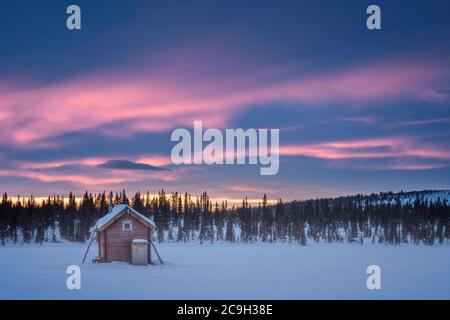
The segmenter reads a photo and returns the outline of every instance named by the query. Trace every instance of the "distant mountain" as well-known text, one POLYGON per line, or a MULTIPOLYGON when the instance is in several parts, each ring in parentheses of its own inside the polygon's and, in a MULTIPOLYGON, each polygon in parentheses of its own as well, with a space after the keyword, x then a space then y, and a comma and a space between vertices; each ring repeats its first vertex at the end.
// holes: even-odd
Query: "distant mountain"
POLYGON ((367 201, 373 205, 388 204, 395 205, 399 200, 401 205, 412 205, 418 200, 421 202, 426 202, 429 204, 435 204, 439 202, 443 203, 445 201, 450 204, 450 190, 424 190, 422 191, 414 191, 394 193, 392 192, 383 192, 379 194, 373 194, 362 197, 359 201, 363 204, 367 201))

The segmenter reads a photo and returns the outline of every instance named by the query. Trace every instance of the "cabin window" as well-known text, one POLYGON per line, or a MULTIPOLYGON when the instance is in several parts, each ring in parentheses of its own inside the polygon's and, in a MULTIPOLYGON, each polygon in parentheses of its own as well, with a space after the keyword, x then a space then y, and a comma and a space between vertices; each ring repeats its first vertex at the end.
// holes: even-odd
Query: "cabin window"
POLYGON ((122 224, 122 230, 125 231, 132 231, 132 222, 130 221, 123 221, 122 224))

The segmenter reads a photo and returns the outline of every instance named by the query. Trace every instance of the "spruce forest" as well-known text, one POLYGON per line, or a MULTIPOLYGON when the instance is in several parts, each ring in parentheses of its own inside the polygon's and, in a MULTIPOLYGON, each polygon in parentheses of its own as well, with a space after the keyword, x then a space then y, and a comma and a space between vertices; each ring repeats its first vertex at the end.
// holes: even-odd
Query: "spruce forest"
MULTIPOLYGON (((449 192, 438 192, 440 196, 428 197, 437 191, 425 191, 405 193, 385 193, 285 202, 278 200, 276 204, 269 205, 265 194, 259 205, 250 206, 245 198, 241 205, 229 207, 226 202, 211 202, 206 192, 195 198, 186 193, 176 193, 167 194, 161 190, 156 197, 138 192, 129 199, 124 191, 115 195, 112 200, 113 204, 128 204, 141 213, 153 219, 156 225, 154 240, 158 242, 184 242, 195 241, 199 243, 230 242, 252 243, 259 242, 270 242, 297 243, 302 246, 312 242, 343 243, 375 243, 396 244, 407 243, 431 245, 444 243, 450 241, 450 206, 448 202, 449 192)), ((93 194, 86 193, 78 202, 71 192, 67 199, 62 196, 51 196, 39 203, 33 198, 19 198, 13 202, 5 192, 0 205, 0 243, 4 245, 10 243, 37 243, 66 241, 83 242, 87 241, 91 234, 91 229, 99 218, 108 212, 109 197, 105 193, 93 194)))

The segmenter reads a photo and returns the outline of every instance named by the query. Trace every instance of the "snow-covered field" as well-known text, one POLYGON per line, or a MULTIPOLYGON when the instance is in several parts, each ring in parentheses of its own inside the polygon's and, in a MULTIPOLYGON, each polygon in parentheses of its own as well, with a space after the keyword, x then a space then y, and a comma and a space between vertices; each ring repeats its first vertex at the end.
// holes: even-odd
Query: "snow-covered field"
POLYGON ((320 244, 312 244, 305 247, 285 244, 218 244, 210 245, 188 244, 167 244, 157 246, 166 265, 142 267, 118 263, 106 264, 80 264, 86 246, 71 244, 48 244, 43 246, 33 245, 0 247, 0 299, 317 299, 397 299, 401 298, 424 299, 450 299, 450 245, 428 247, 411 245, 392 246, 376 245, 320 244), (67 290, 66 285, 66 267, 73 264, 81 265, 81 290, 67 290), (366 286, 366 267, 373 264, 380 265, 382 290, 368 290, 366 286))

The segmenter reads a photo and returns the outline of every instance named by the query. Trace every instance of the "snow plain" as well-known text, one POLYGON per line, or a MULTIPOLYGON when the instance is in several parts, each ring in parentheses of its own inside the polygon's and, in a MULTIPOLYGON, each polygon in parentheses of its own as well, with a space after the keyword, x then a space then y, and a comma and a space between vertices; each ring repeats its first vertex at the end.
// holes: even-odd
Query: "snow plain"
POLYGON ((0 248, 0 299, 406 299, 450 299, 450 245, 438 245, 430 247, 411 245, 392 246, 373 244, 311 244, 303 247, 295 244, 171 244, 157 245, 165 264, 143 267, 121 263, 101 264, 81 263, 86 245, 64 243, 38 245, 13 245, 0 248), (380 265, 382 290, 368 290, 366 286, 366 267, 373 264, 380 265), (68 290, 66 286, 66 268, 74 263, 81 266, 81 290, 68 290))

